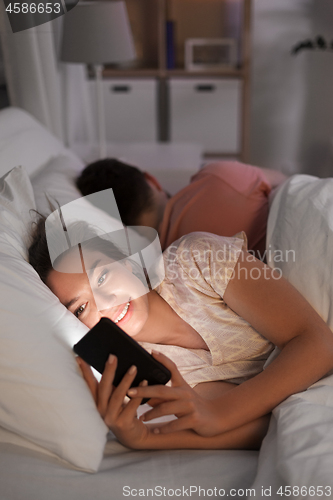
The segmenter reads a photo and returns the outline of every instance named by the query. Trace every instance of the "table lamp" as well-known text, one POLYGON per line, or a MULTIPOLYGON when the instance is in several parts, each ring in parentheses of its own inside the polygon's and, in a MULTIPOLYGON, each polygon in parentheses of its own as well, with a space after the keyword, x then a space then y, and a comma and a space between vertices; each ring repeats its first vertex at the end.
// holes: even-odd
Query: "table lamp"
POLYGON ((99 158, 105 158, 106 150, 105 116, 104 112, 102 78, 103 65, 107 63, 123 63, 135 59, 136 55, 131 31, 126 9, 125 1, 83 1, 64 15, 63 33, 61 53, 61 60, 70 63, 92 64, 95 70, 97 105, 97 113, 99 148, 99 158))

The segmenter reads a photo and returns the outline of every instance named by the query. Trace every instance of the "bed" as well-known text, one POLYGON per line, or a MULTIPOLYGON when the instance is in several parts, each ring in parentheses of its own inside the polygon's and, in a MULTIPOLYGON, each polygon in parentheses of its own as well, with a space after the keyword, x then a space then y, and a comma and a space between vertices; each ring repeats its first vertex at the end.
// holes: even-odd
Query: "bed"
MULTIPOLYGON (((15 108, 8 108, 0 112, 0 270, 1 307, 0 396, 0 500, 57 500, 61 498, 87 500, 93 496, 101 500, 140 496, 154 498, 176 496, 193 498, 231 496, 235 498, 279 498, 298 493, 303 498, 331 496, 329 488, 333 486, 330 470, 333 458, 333 377, 327 377, 305 392, 289 398, 274 411, 267 436, 260 451, 132 451, 118 443, 101 420, 73 358, 70 346, 86 332, 86 328, 70 314, 41 282, 26 260, 34 208, 45 214, 49 209, 45 191, 63 205, 80 197, 74 185, 74 178, 83 167, 81 159, 66 148, 27 113, 15 108)), ((329 194, 333 183, 307 176, 297 176, 286 183, 274 199, 270 214, 267 247, 270 266, 277 267, 305 295, 332 328, 330 271, 331 259, 329 252, 333 221, 333 209, 329 194), (275 256, 285 255, 288 250, 295 250, 298 259, 283 261, 275 256), (304 266, 308 276, 304 280, 304 266)))

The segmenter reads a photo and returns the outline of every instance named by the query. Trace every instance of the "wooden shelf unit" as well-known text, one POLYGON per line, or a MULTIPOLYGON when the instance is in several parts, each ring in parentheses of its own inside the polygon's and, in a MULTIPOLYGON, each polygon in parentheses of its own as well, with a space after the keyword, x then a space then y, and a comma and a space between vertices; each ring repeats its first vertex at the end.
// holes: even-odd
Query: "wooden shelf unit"
MULTIPOLYGON (((146 78, 156 78, 162 87, 160 107, 161 120, 165 122, 160 125, 160 140, 164 141, 168 140, 168 123, 165 123, 168 115, 168 97, 166 89, 168 80, 174 78, 199 79, 211 78, 222 79, 235 78, 242 82, 240 113, 240 150, 237 156, 244 161, 248 161, 249 151, 249 124, 250 90, 251 38, 251 0, 126 0, 128 13, 137 53, 137 62, 119 67, 106 66, 103 73, 104 79, 123 78, 137 79, 146 78), (238 64, 234 67, 216 70, 198 71, 187 71, 184 66, 184 43, 187 38, 231 38, 236 37, 238 56, 238 64), (166 20, 173 20, 175 28, 175 68, 167 69, 166 20), (234 33, 229 33, 232 28, 234 33)), ((225 156, 227 152, 221 150, 220 155, 225 156)))

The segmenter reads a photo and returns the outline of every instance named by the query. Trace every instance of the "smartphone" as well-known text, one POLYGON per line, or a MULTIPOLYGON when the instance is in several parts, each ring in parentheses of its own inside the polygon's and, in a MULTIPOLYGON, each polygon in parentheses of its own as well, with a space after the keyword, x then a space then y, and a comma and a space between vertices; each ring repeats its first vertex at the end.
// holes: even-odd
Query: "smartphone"
MULTIPOLYGON (((117 386, 125 374, 132 365, 137 366, 137 374, 131 386, 136 387, 143 380, 148 380, 148 385, 165 384, 171 379, 171 373, 166 367, 156 360, 142 347, 132 338, 128 335, 116 324, 108 318, 103 317, 73 348, 74 352, 90 365, 95 368, 98 372, 103 373, 104 368, 110 354, 117 356, 118 363, 113 384, 117 386)), ((144 400, 142 404, 148 400, 144 400)))

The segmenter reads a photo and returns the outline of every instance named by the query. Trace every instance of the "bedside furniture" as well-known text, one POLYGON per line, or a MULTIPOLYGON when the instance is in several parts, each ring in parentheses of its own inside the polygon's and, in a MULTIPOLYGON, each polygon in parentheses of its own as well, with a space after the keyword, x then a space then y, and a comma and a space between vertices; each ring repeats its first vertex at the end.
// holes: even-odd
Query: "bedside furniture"
MULTIPOLYGON (((186 141, 196 142, 200 137, 206 155, 222 157, 231 155, 244 161, 248 160, 249 136, 250 52, 250 28, 251 0, 126 0, 126 4, 137 54, 137 61, 133 64, 104 67, 104 87, 109 88, 124 80, 139 84, 150 86, 149 81, 156 80, 156 93, 152 99, 156 99, 157 116, 156 121, 156 138, 161 141, 181 142, 186 141), (235 40, 237 54, 235 66, 224 68, 190 71, 185 68, 185 41, 193 38, 210 39, 225 38, 235 40), (199 88, 203 79, 206 89, 199 88)), ((108 141, 116 140, 111 128, 107 132, 108 141)), ((113 97, 108 90, 110 102, 113 97)), ((124 104, 124 115, 128 107, 124 104)), ((131 118, 127 124, 131 129, 131 118)), ((128 102, 132 99, 128 93, 128 102)), ((143 106, 139 102, 135 106, 143 106)), ((143 121, 141 127, 145 126, 143 121)))

